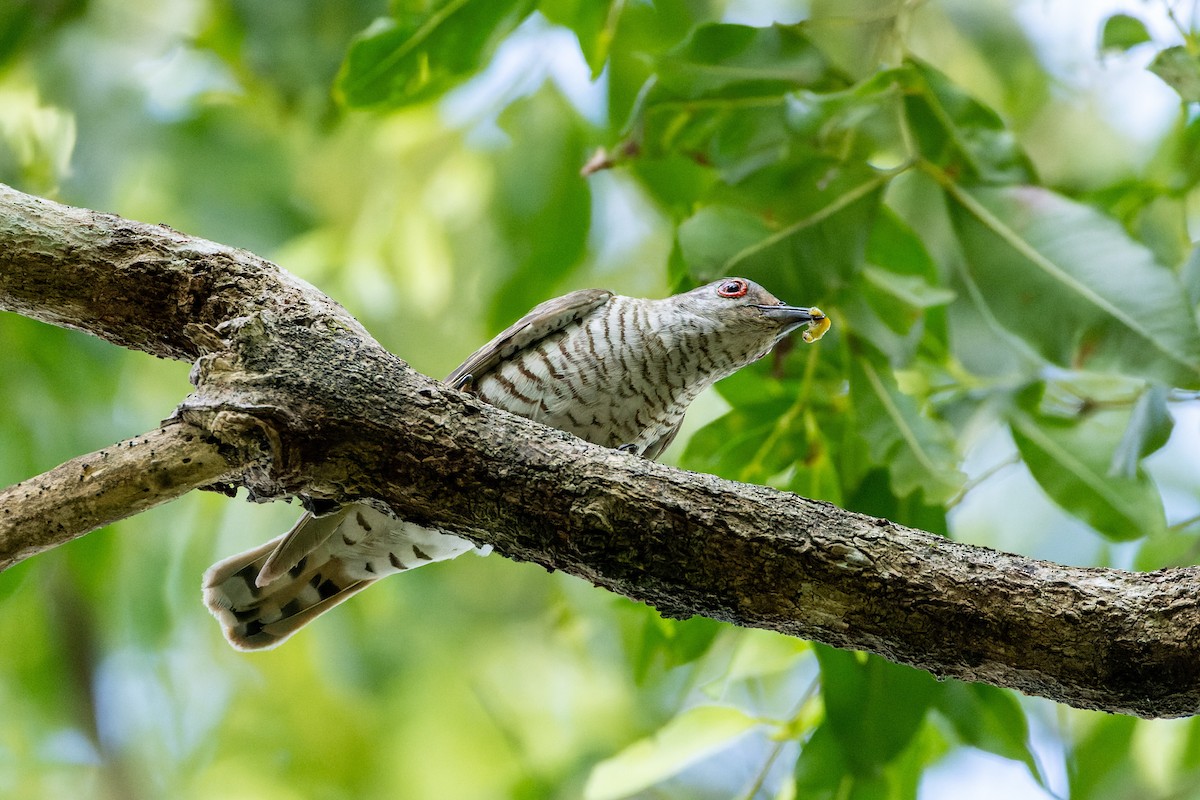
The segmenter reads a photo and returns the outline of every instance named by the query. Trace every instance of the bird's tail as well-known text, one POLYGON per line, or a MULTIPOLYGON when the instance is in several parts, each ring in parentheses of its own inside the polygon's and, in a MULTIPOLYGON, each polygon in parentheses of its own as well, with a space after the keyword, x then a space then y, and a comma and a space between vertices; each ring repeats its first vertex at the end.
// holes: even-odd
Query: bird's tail
POLYGON ((352 506, 330 518, 306 515, 291 531, 265 544, 212 565, 203 576, 204 602, 221 624, 227 640, 238 650, 270 649, 280 644, 308 622, 385 576, 434 561, 455 557, 475 546, 460 537, 396 520, 364 506, 352 506))
POLYGON ((221 561, 206 570, 203 581, 205 603, 221 624, 226 637, 233 646, 240 650, 268 649, 277 646, 312 619, 370 585, 374 581, 357 579, 347 575, 342 560, 330 557, 323 546, 310 554, 299 570, 294 567, 279 578, 262 586, 257 585, 256 580, 263 566, 284 537, 280 537, 261 546, 221 561))

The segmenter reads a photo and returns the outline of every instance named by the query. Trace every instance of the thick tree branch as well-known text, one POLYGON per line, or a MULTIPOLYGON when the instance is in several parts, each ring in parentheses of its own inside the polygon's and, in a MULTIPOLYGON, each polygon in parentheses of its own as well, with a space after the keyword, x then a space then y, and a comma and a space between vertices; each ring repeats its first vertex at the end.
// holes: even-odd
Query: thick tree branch
POLYGON ((300 324, 322 324, 349 329, 371 342, 371 337, 342 307, 301 280, 251 253, 178 233, 166 226, 134 222, 109 214, 65 206, 18 192, 0 183, 0 308, 59 326, 80 329, 121 346, 144 351, 160 357, 190 361, 220 345, 217 328, 231 319, 261 312, 279 316, 300 324))
MULTIPOLYGON (((185 358, 204 351, 192 375, 197 389, 179 408, 178 418, 214 437, 242 468, 236 480, 261 499, 296 493, 340 499, 376 498, 406 517, 461 533, 506 555, 566 571, 679 616, 697 614, 869 651, 946 676, 994 683, 1082 707, 1150 716, 1194 715, 1200 707, 1200 573, 1192 568, 1145 573, 1067 567, 962 544, 782 492, 676 470, 600 447, 500 411, 416 373, 376 344, 335 305, 269 263, 161 228, 73 210, 8 191, 0 194, 0 305, 163 355, 185 358), (108 299, 132 288, 171 302, 141 302, 135 315, 103 312, 108 299), (90 291, 73 290, 46 273, 73 271, 83 262, 90 291)), ((11 490, 0 498, 0 518, 21 503, 11 490)))

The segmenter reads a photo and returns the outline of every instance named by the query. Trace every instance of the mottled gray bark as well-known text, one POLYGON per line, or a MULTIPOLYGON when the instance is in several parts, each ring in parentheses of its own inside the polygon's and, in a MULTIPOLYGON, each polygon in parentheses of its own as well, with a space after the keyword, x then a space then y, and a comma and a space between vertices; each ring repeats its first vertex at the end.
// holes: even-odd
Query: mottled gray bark
MULTIPOLYGON (((456 531, 507 556, 557 568, 652 605, 670 616, 700 615, 873 652, 946 676, 1010 687, 1081 707, 1148 716, 1186 716, 1200 709, 1200 585, 1196 568, 1143 573, 1068 567, 966 545, 779 491, 686 472, 594 445, 493 408, 415 372, 379 346, 333 302, 262 259, 156 227, 71 209, 0 188, 0 307, 95 333, 119 344, 174 358, 199 358, 193 374, 196 389, 176 411, 180 430, 200 430, 229 469, 213 467, 220 480, 247 487, 258 500, 296 494, 335 499, 377 498, 408 518, 456 531)), ((79 534, 96 521, 58 519, 52 529, 3 529, 3 520, 26 502, 16 487, 0 495, 0 565, 79 534), (36 546, 22 551, 19 539, 27 535, 36 546)), ((180 486, 214 481, 212 475, 188 473, 162 491, 163 500, 178 495, 180 486)), ((47 493, 73 479, 68 469, 36 479, 47 493)))

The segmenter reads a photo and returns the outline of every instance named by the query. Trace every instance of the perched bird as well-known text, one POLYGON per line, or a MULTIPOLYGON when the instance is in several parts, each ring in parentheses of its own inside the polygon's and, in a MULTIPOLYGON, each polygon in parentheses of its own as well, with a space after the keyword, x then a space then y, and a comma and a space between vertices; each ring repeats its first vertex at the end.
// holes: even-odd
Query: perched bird
MULTIPOLYGON (((819 309, 786 305, 755 283, 742 278, 727 278, 660 300, 631 298, 596 289, 577 291, 539 305, 468 358, 446 379, 449 385, 468 390, 497 407, 571 433, 596 444, 617 448, 656 459, 676 436, 689 403, 707 386, 766 355, 783 336, 806 324, 805 341, 815 341, 830 325, 819 309)), ((204 598, 234 648, 249 650, 275 647, 312 619, 387 575, 460 555, 475 546, 463 538, 392 517, 366 504, 350 504, 324 516, 306 513, 288 533, 261 546, 213 565, 203 576, 204 598)))

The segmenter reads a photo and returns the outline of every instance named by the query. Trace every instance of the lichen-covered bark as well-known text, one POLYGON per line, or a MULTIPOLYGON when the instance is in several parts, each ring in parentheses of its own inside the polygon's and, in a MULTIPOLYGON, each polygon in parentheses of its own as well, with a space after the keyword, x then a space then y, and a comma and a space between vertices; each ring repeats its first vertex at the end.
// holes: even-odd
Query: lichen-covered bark
MULTIPOLYGON (((38 242, 37 252, 26 258, 21 244, 3 239, 12 221, 0 226, 4 271, 25 273, 0 279, 0 305, 97 332, 112 340, 180 358, 204 351, 194 371, 195 392, 180 405, 177 419, 212 436, 239 471, 235 479, 260 499, 294 493, 338 499, 377 498, 407 517, 457 531, 506 555, 566 571, 679 616, 697 614, 874 652, 946 676, 990 682, 1082 707, 1149 716, 1184 716, 1200 709, 1200 574, 1193 568, 1144 573, 1068 567, 969 546, 782 492, 677 470, 597 446, 500 411, 416 373, 345 320, 344 312, 265 262, 244 255, 213 258, 211 244, 173 249, 172 269, 150 269, 139 281, 147 291, 186 285, 187 307, 144 305, 137 321, 114 320, 59 303, 57 288, 39 306, 36 289, 44 269, 71 270, 88 238, 76 230, 83 212, 56 212, 52 204, 21 196, 16 199, 40 209, 24 242, 38 242), (178 278, 190 254, 216 272, 201 282, 223 298, 211 303, 178 278), (191 324, 212 332, 203 347, 177 331, 191 324), (242 283, 260 293, 278 280, 277 294, 242 296, 242 283), (261 296, 286 296, 294 290, 302 296, 264 306, 261 296)), ((178 233, 104 217, 102 223, 138 229, 141 248, 159 231, 171 243, 187 239, 178 233)), ((106 250, 121 275, 147 262, 134 252, 106 250)), ((90 253, 91 280, 106 281, 101 257, 90 253)), ((0 193, 0 217, 15 214, 11 193, 0 193)), ((103 226, 91 217, 92 235, 108 243, 103 226)))

